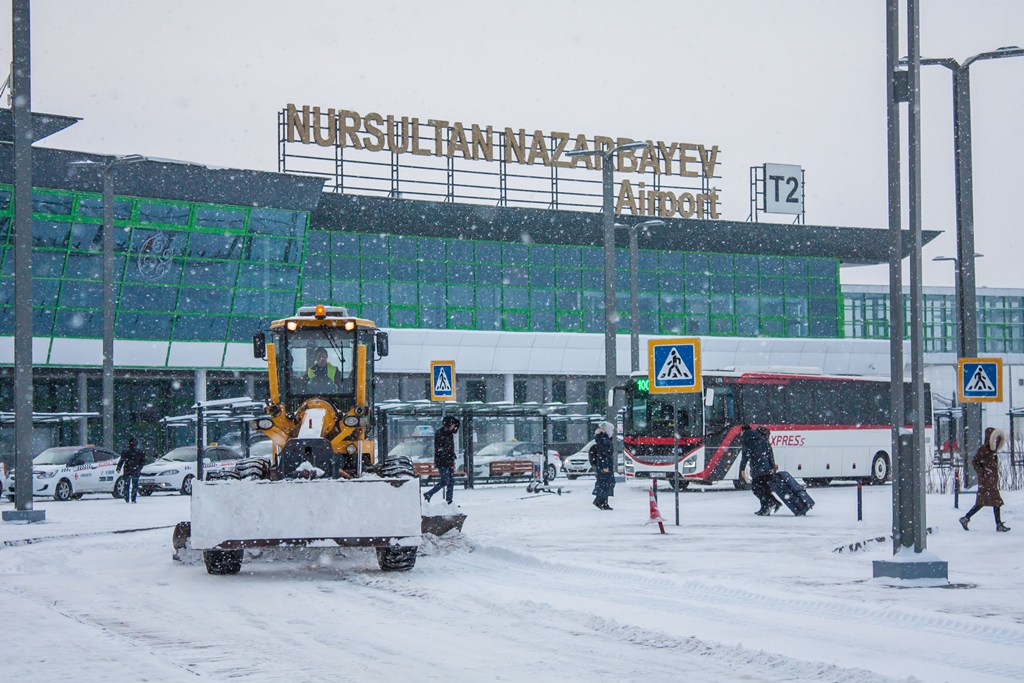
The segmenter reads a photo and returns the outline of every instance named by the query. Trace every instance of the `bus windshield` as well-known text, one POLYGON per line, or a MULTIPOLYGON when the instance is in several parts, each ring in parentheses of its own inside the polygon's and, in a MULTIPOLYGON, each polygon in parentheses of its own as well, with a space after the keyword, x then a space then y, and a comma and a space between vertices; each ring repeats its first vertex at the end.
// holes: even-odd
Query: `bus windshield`
POLYGON ((283 398, 289 406, 296 406, 308 398, 323 398, 339 408, 352 403, 355 391, 355 334, 339 328, 325 327, 305 327, 282 334, 283 347, 279 362, 279 375, 283 380, 283 398))
POLYGON ((648 436, 673 437, 674 401, 678 406, 678 425, 680 437, 700 437, 702 433, 702 404, 699 393, 676 395, 651 395, 646 392, 637 390, 634 385, 628 393, 627 406, 624 425, 624 434, 630 436, 648 436))

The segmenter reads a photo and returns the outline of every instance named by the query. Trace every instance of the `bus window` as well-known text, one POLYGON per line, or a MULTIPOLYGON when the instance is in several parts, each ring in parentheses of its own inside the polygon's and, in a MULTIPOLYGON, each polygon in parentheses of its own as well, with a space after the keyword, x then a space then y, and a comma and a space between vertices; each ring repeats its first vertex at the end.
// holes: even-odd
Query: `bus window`
MULTIPOLYGON (((630 418, 629 433, 651 436, 672 436, 674 415, 672 399, 659 399, 645 394, 633 395, 630 407, 630 418)), ((699 395, 694 395, 676 399, 679 405, 678 420, 680 436, 700 436, 698 420, 691 419, 691 416, 699 416, 700 406, 699 395)))
POLYGON ((727 428, 735 422, 735 413, 734 400, 731 387, 715 386, 712 406, 705 407, 705 421, 709 432, 715 432, 727 428))

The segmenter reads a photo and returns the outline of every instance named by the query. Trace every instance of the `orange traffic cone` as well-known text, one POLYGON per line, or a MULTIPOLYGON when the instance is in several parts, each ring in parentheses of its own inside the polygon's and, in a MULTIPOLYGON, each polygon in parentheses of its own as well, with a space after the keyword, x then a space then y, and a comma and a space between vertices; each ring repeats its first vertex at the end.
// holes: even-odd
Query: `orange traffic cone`
POLYGON ((657 481, 655 478, 652 482, 652 487, 650 490, 649 498, 650 504, 650 518, 646 524, 657 523, 662 534, 665 534, 664 521, 660 514, 658 506, 656 494, 657 481))

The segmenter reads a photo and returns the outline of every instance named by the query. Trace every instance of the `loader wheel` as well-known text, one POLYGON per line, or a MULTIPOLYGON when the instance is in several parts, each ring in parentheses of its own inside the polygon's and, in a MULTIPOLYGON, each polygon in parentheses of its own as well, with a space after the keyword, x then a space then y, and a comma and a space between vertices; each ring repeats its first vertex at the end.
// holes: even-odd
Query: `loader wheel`
POLYGON ((409 571, 414 567, 417 553, 417 546, 407 547, 397 546, 399 547, 380 547, 376 548, 377 558, 379 566, 382 571, 409 571))
POLYGON ((244 552, 244 550, 207 550, 203 552, 203 558, 208 573, 212 575, 223 575, 236 574, 240 571, 244 552))

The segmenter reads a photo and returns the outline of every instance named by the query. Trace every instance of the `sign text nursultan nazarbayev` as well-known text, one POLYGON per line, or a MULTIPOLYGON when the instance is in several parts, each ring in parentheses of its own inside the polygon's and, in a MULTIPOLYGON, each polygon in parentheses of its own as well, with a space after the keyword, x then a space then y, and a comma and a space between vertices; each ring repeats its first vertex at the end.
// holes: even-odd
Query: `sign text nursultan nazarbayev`
MULTIPOLYGON (((504 128, 500 135, 504 140, 503 148, 496 144, 494 127, 428 118, 424 124, 416 117, 383 115, 373 112, 362 115, 355 111, 288 104, 285 111, 285 140, 291 142, 425 156, 490 161, 503 160, 520 164, 572 169, 582 167, 592 170, 601 168, 601 158, 591 156, 565 157, 567 151, 607 149, 634 142, 631 138, 578 135, 563 132, 504 128)), ((719 145, 650 141, 648 149, 620 151, 617 155, 616 172, 712 179, 718 162, 719 145)), ((707 215, 714 219, 719 218, 717 189, 696 193, 647 190, 641 181, 635 189, 629 179, 623 179, 619 185, 616 214, 627 210, 636 215, 682 216, 707 215)))

